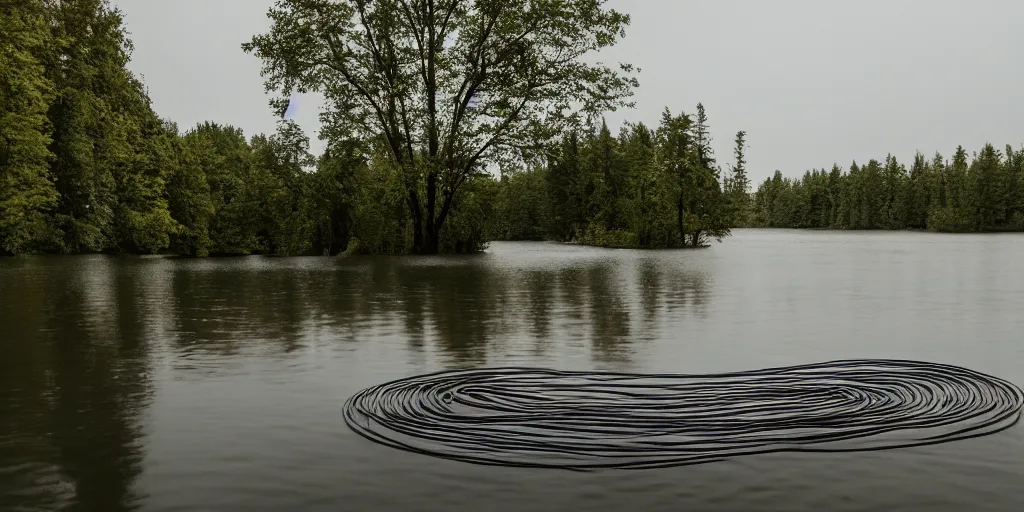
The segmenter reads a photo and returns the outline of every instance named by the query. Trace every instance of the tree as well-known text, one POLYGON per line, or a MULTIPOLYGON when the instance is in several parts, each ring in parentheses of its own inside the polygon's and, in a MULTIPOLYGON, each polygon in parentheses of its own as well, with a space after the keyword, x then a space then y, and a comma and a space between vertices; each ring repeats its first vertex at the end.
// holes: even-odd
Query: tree
POLYGON ((695 119, 686 114, 672 115, 668 108, 663 113, 658 135, 659 141, 659 162, 664 168, 672 193, 680 244, 696 247, 705 245, 709 237, 720 238, 729 234, 729 214, 727 202, 721 188, 719 170, 716 165, 710 145, 711 139, 706 115, 702 105, 698 104, 695 119))
POLYGON ((584 174, 581 165, 579 131, 572 130, 563 136, 550 159, 546 179, 550 209, 548 216, 549 226, 546 231, 556 240, 566 242, 574 239, 579 235, 578 230, 585 225, 587 218, 585 209, 591 192, 588 188, 590 182, 584 174))
POLYGON ((209 254, 224 255, 250 254, 258 249, 255 220, 259 214, 258 206, 254 202, 254 194, 249 191, 253 167, 252 163, 253 157, 251 147, 240 129, 227 125, 205 122, 199 124, 184 135, 184 139, 201 170, 209 189, 209 201, 213 209, 208 230, 211 242, 208 250, 209 254))
POLYGON ((745 140, 746 132, 742 130, 736 133, 734 154, 736 160, 726 181, 727 185, 726 192, 733 210, 734 224, 743 225, 748 223, 747 219, 750 208, 748 190, 751 185, 747 176, 745 154, 746 145, 745 140))
MULTIPOLYGON (((319 91, 325 96, 330 109, 322 115, 323 135, 329 139, 367 139, 378 135, 385 140, 392 160, 402 173, 407 205, 413 219, 415 253, 438 253, 441 231, 461 187, 493 159, 513 148, 535 150, 578 119, 576 112, 597 113, 623 106, 637 84, 631 66, 622 63, 618 70, 582 60, 585 54, 613 45, 623 34, 630 17, 604 7, 605 0, 280 0, 269 12, 271 30, 242 45, 243 50, 262 58, 266 87, 288 96, 294 91, 319 91)), ((286 102, 272 99, 272 105, 283 112, 286 102)))
POLYGON ((49 13, 55 44, 46 69, 56 88, 56 97, 48 113, 54 131, 51 149, 55 156, 51 172, 61 198, 52 221, 60 232, 58 249, 63 252, 94 252, 109 249, 117 237, 115 230, 118 180, 113 169, 127 167, 131 159, 126 137, 131 130, 127 129, 125 113, 120 107, 127 103, 125 96, 131 92, 126 68, 131 48, 121 23, 121 12, 110 8, 104 0, 67 0, 51 6, 49 13))
POLYGON ((249 179, 246 185, 246 195, 250 204, 255 206, 257 246, 258 252, 285 255, 302 254, 308 250, 313 234, 313 226, 302 204, 302 198, 308 194, 309 178, 311 174, 305 171, 314 165, 315 159, 308 153, 309 139, 297 124, 289 120, 279 121, 276 133, 268 137, 264 135, 254 136, 251 141, 252 157, 249 179))
POLYGON ((692 119, 687 114, 672 115, 667 107, 663 113, 658 135, 659 139, 659 160, 664 167, 672 188, 674 208, 676 215, 676 225, 681 243, 685 244, 687 231, 686 216, 690 202, 687 196, 694 187, 694 168, 691 131, 692 119))
POLYGON ((879 227, 886 229, 904 229, 907 225, 907 216, 906 191, 908 178, 906 168, 895 159, 892 155, 888 155, 882 173, 883 190, 881 200, 882 213, 879 227))
POLYGON ((974 230, 979 231, 995 228, 1001 225, 1005 220, 1004 216, 1007 205, 1006 195, 1008 183, 1003 182, 1001 174, 1003 166, 1001 153, 988 142, 976 156, 968 169, 968 182, 970 207, 969 211, 974 220, 974 230))
POLYGON ((623 200, 625 213, 628 220, 628 229, 635 234, 637 246, 649 248, 671 247, 676 245, 675 228, 673 224, 672 198, 667 187, 668 180, 657 160, 656 134, 642 123, 626 125, 620 145, 628 165, 628 194, 623 200))
POLYGON ((699 165, 703 168, 710 169, 715 166, 715 160, 711 146, 712 139, 710 133, 710 128, 705 109, 702 103, 698 103, 696 107, 697 112, 693 124, 693 143, 697 156, 699 165))
POLYGON ((613 231, 623 228, 619 201, 625 188, 625 176, 627 169, 622 158, 618 140, 612 136, 607 124, 602 120, 601 126, 586 155, 586 170, 591 176, 595 184, 594 199, 599 208, 595 221, 601 223, 604 230, 613 231))
POLYGON ((52 45, 46 18, 39 2, 21 1, 0 11, 0 81, 0 253, 14 254, 25 251, 44 237, 48 227, 48 213, 56 204, 58 197, 49 175, 51 127, 46 115, 53 93, 53 83, 46 75, 40 56, 52 45))
POLYGON ((914 229, 924 229, 927 225, 927 211, 931 202, 929 186, 929 174, 928 163, 922 153, 917 152, 910 170, 909 181, 906 191, 905 203, 907 208, 907 226, 914 229))
MULTIPOLYGON (((212 243, 210 236, 210 224, 215 213, 208 181, 198 154, 204 151, 209 152, 208 141, 196 138, 174 137, 172 143, 174 152, 177 158, 177 166, 171 174, 166 185, 171 216, 182 226, 172 239, 171 249, 178 254, 194 256, 208 256, 212 243)), ((169 122, 166 130, 177 135, 178 127, 169 122)))
POLYGON ((304 199, 304 205, 313 228, 311 247, 313 253, 335 255, 347 249, 353 227, 354 199, 357 173, 366 166, 365 157, 361 152, 357 141, 346 141, 327 148, 318 160, 316 169, 310 180, 310 185, 304 199))

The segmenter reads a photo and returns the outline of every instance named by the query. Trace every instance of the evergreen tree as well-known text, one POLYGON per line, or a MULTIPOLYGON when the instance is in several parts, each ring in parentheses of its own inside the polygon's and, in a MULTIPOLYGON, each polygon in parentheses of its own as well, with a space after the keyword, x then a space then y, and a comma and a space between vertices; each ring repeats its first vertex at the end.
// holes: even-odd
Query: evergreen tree
POLYGON ((980 153, 977 154, 968 168, 969 203, 968 210, 969 214, 973 219, 973 228, 977 231, 995 229, 999 229, 1006 221, 1005 215, 1008 203, 1006 197, 1007 185, 1001 172, 1003 166, 1001 153, 991 144, 985 144, 980 153))
POLYGON ((927 225, 928 210, 931 202, 928 169, 928 163, 922 153, 917 152, 910 169, 909 182, 906 191, 904 202, 907 208, 907 226, 914 229, 925 229, 927 225))
POLYGON ((690 117, 684 113, 674 115, 666 108, 663 113, 659 133, 659 160, 666 171, 673 200, 676 219, 676 225, 680 244, 684 244, 689 230, 687 213, 693 202, 690 196, 695 188, 696 181, 693 176, 698 165, 694 157, 691 129, 692 122, 690 117))
POLYGON ((730 200, 736 225, 745 225, 749 223, 749 188, 750 184, 746 170, 745 150, 746 146, 745 140, 746 132, 742 130, 736 133, 734 154, 736 161, 727 180, 726 192, 730 200))
POLYGON ((563 136, 551 159, 546 178, 550 208, 548 233, 553 239, 561 241, 569 241, 576 238, 580 229, 586 224, 586 205, 592 192, 589 188, 590 182, 584 175, 581 162, 579 131, 571 130, 563 136))

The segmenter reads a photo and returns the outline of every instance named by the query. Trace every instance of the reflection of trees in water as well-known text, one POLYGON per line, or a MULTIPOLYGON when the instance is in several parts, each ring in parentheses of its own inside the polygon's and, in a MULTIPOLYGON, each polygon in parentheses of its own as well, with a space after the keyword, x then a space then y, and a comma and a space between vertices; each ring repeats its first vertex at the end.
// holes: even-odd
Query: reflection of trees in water
MULTIPOLYGON (((112 511, 138 509, 140 498, 132 489, 141 469, 143 453, 140 417, 151 396, 147 339, 145 335, 145 288, 133 263, 116 263, 112 259, 96 257, 53 269, 41 288, 30 292, 33 304, 22 303, 17 310, 19 322, 8 323, 9 318, 2 318, 5 326, 22 322, 33 328, 20 330, 5 340, 5 347, 18 362, 30 361, 18 377, 15 393, 3 393, 0 410, 11 408, 23 419, 6 432, 19 433, 12 445, 21 445, 25 464, 18 470, 31 486, 19 488, 23 507, 41 509, 63 508, 112 511), (18 411, 20 400, 31 400, 31 411, 18 411)), ((7 452, 0 461, 10 463, 7 452)))
MULTIPOLYGON (((137 507, 141 498, 133 491, 143 455, 140 416, 151 398, 150 353, 163 324, 177 354, 173 364, 213 365, 238 362, 229 356, 242 350, 281 355, 300 349, 312 333, 333 343, 364 343, 377 333, 408 339, 405 350, 431 346, 453 366, 481 365, 513 333, 525 333, 532 341, 525 349, 535 354, 563 350, 577 339, 588 339, 595 362, 623 364, 649 331, 657 332, 658 317, 704 312, 709 294, 705 275, 661 257, 642 259, 632 273, 629 260, 578 261, 541 265, 501 266, 484 257, 425 260, 410 258, 377 258, 300 260, 261 258, 198 260, 125 259, 82 257, 39 268, 0 273, 0 286, 8 294, 0 305, 0 323, 5 331, 0 357, 0 508, 29 507, 58 510, 70 499, 79 509, 119 511, 137 507)), ((30 266, 43 259, 25 258, 17 264, 30 266)))
POLYGON ((398 271, 399 281, 404 287, 423 290, 426 307, 437 336, 437 348, 454 362, 461 365, 480 364, 486 361, 488 345, 501 328, 507 286, 505 275, 481 263, 471 261, 421 267, 417 265, 402 266, 398 271))
POLYGON ((645 328, 656 328, 656 320, 660 313, 687 313, 703 317, 706 313, 706 308, 709 295, 708 275, 701 270, 686 267, 680 260, 670 259, 644 258, 638 263, 638 278, 641 310, 645 328))
POLYGON ((427 301, 430 291, 429 284, 424 280, 417 280, 403 274, 401 278, 395 280, 395 287, 392 298, 395 312, 400 312, 404 329, 404 335, 408 337, 408 344, 413 350, 420 351, 424 348, 428 318, 427 301))
POLYGON ((308 266, 273 258, 180 262, 173 273, 177 344, 186 355, 210 353, 229 356, 252 342, 276 341, 284 352, 295 350, 310 333, 357 343, 373 338, 397 336, 406 340, 406 347, 419 353, 429 339, 438 352, 457 365, 482 364, 497 346, 493 342, 507 339, 512 333, 522 332, 532 340, 530 351, 535 355, 576 339, 589 339, 595 361, 625 363, 635 338, 648 341, 659 335, 657 318, 664 313, 703 312, 707 293, 706 278, 672 259, 653 257, 641 259, 634 270, 628 260, 575 261, 565 265, 506 267, 493 264, 487 257, 431 258, 371 257, 335 260, 309 260, 308 266), (640 324, 631 325, 634 307, 640 324))
POLYGON ((551 320, 557 306, 555 302, 555 290, 557 283, 555 271, 531 269, 524 272, 524 276, 520 279, 526 289, 526 299, 527 303, 526 312, 530 325, 529 333, 533 340, 532 351, 535 356, 544 353, 550 344, 548 338, 552 335, 551 328, 551 320))
POLYGON ((581 322, 585 321, 586 309, 586 302, 585 283, 586 273, 583 267, 575 266, 564 268, 557 272, 557 279, 552 281, 560 287, 561 292, 559 296, 560 300, 565 306, 565 317, 573 321, 581 322))
POLYGON ((686 313, 700 317, 704 317, 707 313, 706 309, 709 298, 709 277, 704 271, 670 267, 662 270, 664 281, 663 303, 667 313, 686 313))
POLYGON ((644 259, 639 262, 638 276, 640 301, 644 332, 654 328, 655 323, 660 305, 661 295, 661 284, 662 278, 661 273, 655 261, 648 259, 644 259))
POLYGON ((588 287, 588 298, 590 302, 590 317, 592 325, 592 343, 593 357, 596 361, 603 362, 623 363, 628 362, 630 340, 630 320, 629 301, 622 296, 624 288, 617 278, 618 265, 604 263, 590 266, 587 273, 588 287))
MULTIPOLYGON (((172 293, 175 300, 174 315, 177 347, 186 354, 210 354, 227 355, 236 354, 245 345, 255 342, 277 342, 284 353, 292 352, 300 347, 304 322, 308 320, 309 304, 309 290, 312 281, 324 277, 319 273, 289 268, 275 268, 272 261, 265 267, 250 268, 238 264, 241 260, 179 261, 172 275, 172 293)), ((266 347, 254 347, 261 351, 266 347)))
POLYGON ((58 465, 60 453, 52 438, 53 414, 53 380, 54 350, 45 333, 51 326, 47 316, 55 288, 44 279, 34 281, 35 277, 61 270, 43 268, 37 258, 13 258, 2 262, 5 268, 0 274, 0 332, 4 333, 0 347, 0 510, 56 510, 64 507, 66 500, 74 497, 73 488, 62 474, 58 465))
POLYGON ((535 356, 577 339, 589 339, 594 360, 603 363, 627 364, 634 339, 649 340, 659 336, 657 319, 660 315, 687 312, 703 315, 708 289, 705 274, 683 266, 673 259, 643 258, 633 273, 627 261, 610 260, 574 262, 570 265, 501 267, 491 265, 486 258, 457 258, 424 260, 413 258, 368 258, 357 260, 362 267, 348 279, 332 281, 332 292, 311 295, 345 297, 320 315, 341 317, 348 326, 361 326, 351 334, 357 338, 386 317, 388 325, 401 318, 401 335, 408 338, 410 347, 418 350, 429 337, 434 337, 433 346, 455 366, 480 365, 512 333, 525 332, 532 341, 530 352, 535 356), (638 308, 639 326, 631 325, 633 308, 638 308), (625 282, 632 275, 635 283, 625 282))

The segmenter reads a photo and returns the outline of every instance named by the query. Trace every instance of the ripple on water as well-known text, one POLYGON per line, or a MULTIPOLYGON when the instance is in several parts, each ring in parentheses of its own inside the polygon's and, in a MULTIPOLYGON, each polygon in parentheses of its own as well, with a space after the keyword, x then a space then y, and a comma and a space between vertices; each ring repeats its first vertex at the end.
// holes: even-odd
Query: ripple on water
POLYGON ((715 375, 649 375, 603 372, 576 372, 523 368, 493 368, 447 371, 403 379, 365 389, 351 397, 345 405, 345 423, 358 434, 377 443, 409 451, 478 464, 576 469, 665 467, 718 461, 739 456, 785 451, 830 452, 870 450, 926 445, 987 435, 1008 428, 1020 419, 1024 391, 1006 381, 959 367, 922 362, 887 360, 851 360, 715 375))

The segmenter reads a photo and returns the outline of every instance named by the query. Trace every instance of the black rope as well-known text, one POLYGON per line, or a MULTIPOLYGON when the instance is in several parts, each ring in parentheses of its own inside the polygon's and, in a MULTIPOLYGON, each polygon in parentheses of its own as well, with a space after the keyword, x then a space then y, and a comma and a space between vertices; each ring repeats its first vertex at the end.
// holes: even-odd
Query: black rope
POLYGON ((956 366, 901 360, 849 360, 712 375, 633 374, 605 372, 578 372, 525 368, 491 368, 440 372, 398 380, 362 390, 345 402, 344 417, 349 428, 371 441, 403 450, 478 464, 584 470, 602 468, 655 468, 717 461, 736 456, 780 452, 830 452, 876 450, 934 444, 992 434, 1018 423, 1024 403, 1024 391, 1007 381, 956 366))

